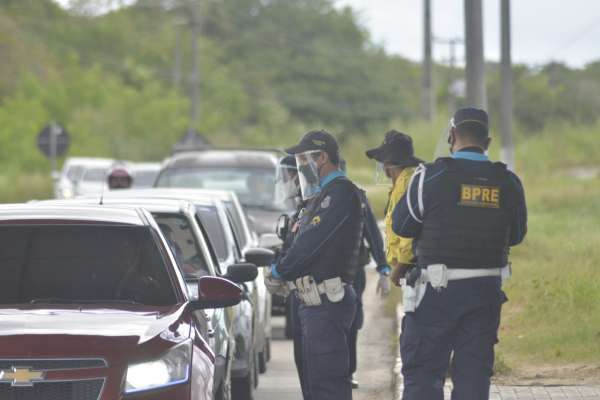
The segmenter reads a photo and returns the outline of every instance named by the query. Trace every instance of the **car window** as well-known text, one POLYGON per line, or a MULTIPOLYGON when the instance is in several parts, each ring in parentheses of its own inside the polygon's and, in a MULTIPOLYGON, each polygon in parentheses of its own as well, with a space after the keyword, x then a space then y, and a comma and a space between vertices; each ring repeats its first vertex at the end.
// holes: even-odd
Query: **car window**
POLYGON ((186 279, 196 279, 200 277, 210 275, 206 261, 200 249, 191 226, 186 218, 180 215, 161 213, 152 213, 168 243, 183 274, 186 279))
POLYGON ((155 170, 140 170, 135 172, 132 186, 136 188, 152 187, 154 184, 159 171, 155 170))
POLYGON ((156 187, 173 187, 198 188, 234 191, 238 196, 240 202, 246 206, 280 210, 281 206, 275 203, 275 169, 262 168, 208 167, 200 168, 179 168, 167 169, 162 172, 157 181, 156 187))
POLYGON ((196 206, 198 215, 202 224, 208 232, 209 240, 216 253, 219 260, 221 262, 227 261, 229 257, 229 252, 227 242, 227 238, 223 227, 220 221, 216 207, 202 206, 196 206))
POLYGON ((228 215, 231 221, 232 229, 239 243, 240 248, 243 249, 247 246, 248 242, 240 215, 234 203, 230 201, 226 201, 228 202, 224 202, 228 215))
POLYGON ((70 181, 75 182, 79 180, 84 170, 84 167, 80 165, 71 165, 66 172, 66 176, 70 181))
POLYGON ((87 168, 83 174, 82 180, 88 182, 103 182, 106 178, 106 174, 107 168, 87 168))
POLYGON ((52 225, 34 226, 0 226, 0 262, 3 276, 0 282, 0 304, 40 302, 63 303, 96 303, 122 301, 158 306, 176 304, 176 297, 164 259, 149 228, 142 227, 90 225, 52 225))

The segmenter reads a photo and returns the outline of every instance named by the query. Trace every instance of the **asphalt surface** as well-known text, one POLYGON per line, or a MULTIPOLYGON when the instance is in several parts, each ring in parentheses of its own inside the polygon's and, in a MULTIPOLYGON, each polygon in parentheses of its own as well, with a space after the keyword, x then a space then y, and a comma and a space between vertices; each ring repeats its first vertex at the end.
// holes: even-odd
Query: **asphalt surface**
MULTIPOLYGON (((395 323, 394 319, 385 314, 384 303, 375 294, 376 275, 375 271, 369 271, 367 288, 363 297, 365 312, 365 324, 359 334, 358 353, 358 370, 355 377, 360 383, 360 388, 353 392, 353 400, 384 400, 393 398, 393 370, 396 355, 395 342, 395 323)), ((260 376, 260 380, 255 399, 260 400, 302 400, 301 392, 293 358, 292 342, 284 339, 283 331, 284 317, 273 317, 273 329, 272 358, 266 373, 260 376)))

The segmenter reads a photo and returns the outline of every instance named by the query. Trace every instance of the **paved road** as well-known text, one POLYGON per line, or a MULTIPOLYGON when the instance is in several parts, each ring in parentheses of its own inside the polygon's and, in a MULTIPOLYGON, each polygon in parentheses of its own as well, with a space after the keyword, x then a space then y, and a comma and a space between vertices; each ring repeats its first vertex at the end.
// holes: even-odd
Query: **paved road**
MULTIPOLYGON (((354 400, 384 400, 393 398, 393 369, 395 361, 394 335, 395 323, 394 319, 386 316, 382 302, 375 294, 376 277, 373 271, 368 272, 368 285, 363 299, 365 306, 365 324, 359 335, 359 365, 356 377, 361 384, 360 388, 353 393, 354 400)), ((255 400, 302 400, 298 379, 293 360, 293 351, 291 341, 283 340, 283 317, 274 317, 273 322, 273 329, 272 358, 266 374, 260 376, 260 381, 255 400)))

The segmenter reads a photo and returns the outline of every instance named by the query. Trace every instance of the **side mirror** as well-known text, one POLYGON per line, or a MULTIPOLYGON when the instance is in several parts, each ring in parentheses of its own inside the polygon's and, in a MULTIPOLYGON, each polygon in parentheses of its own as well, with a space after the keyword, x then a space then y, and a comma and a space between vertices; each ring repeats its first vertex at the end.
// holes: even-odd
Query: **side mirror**
POLYGON ((275 253, 271 250, 264 248, 250 248, 244 253, 245 261, 253 264, 259 267, 270 266, 273 261, 275 257, 275 253))
POLYGON ((242 289, 237 285, 226 279, 218 277, 207 276, 205 277, 201 277, 198 281, 198 300, 192 301, 191 304, 194 310, 216 308, 222 308, 237 305, 242 299, 242 289))
POLYGON ((266 249, 272 249, 280 247, 283 243, 281 239, 275 234, 270 233, 266 233, 266 234, 261 235, 259 241, 259 246, 266 249))
POLYGON ((227 269, 227 274, 223 277, 233 282, 237 283, 250 282, 254 280, 258 276, 258 272, 257 268, 254 264, 250 263, 240 263, 231 265, 227 269))

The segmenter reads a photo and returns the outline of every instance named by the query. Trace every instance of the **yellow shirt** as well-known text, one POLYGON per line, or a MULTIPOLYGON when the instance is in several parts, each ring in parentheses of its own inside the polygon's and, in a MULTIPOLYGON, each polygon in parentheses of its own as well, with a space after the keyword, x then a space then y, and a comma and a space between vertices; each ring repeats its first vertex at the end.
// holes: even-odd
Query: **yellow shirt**
POLYGON ((401 237, 395 234, 392 229, 392 215, 395 207, 405 193, 412 175, 415 169, 411 167, 403 170, 397 178, 389 194, 389 204, 385 214, 386 237, 386 256, 388 264, 392 266, 399 264, 410 264, 413 258, 412 243, 412 239, 401 237))

